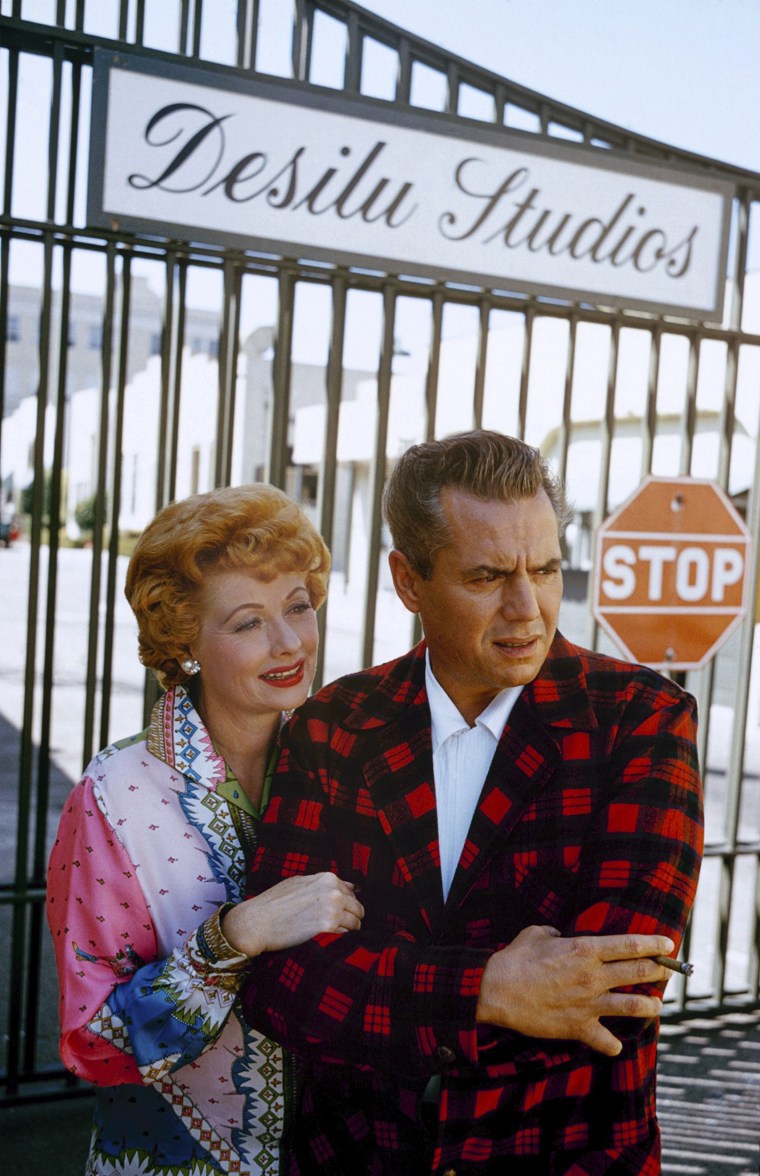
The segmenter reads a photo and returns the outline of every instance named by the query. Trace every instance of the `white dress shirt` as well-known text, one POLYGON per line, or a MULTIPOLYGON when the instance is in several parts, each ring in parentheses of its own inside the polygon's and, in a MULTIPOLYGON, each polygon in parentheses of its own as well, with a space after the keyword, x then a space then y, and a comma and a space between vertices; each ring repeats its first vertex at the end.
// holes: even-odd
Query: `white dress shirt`
POLYGON ((435 677, 426 652, 426 687, 431 715, 431 730, 436 803, 444 900, 447 896, 462 852, 471 821, 499 739, 513 706, 522 690, 522 686, 503 689, 477 718, 474 726, 470 727, 435 677))

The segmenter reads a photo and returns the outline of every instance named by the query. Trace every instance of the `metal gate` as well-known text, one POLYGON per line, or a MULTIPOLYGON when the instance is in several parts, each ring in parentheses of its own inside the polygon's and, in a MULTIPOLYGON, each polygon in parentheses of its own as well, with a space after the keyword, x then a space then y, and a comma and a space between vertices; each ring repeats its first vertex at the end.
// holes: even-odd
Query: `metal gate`
MULTIPOLYGON (((121 588, 130 543, 156 508, 174 497, 233 481, 265 479, 283 486, 307 506, 335 555, 330 601, 322 620, 321 680, 400 652, 417 635, 387 583, 380 496, 389 460, 414 440, 482 423, 537 443, 567 480, 577 511, 568 537, 562 631, 582 644, 609 648, 591 620, 587 599, 590 541, 595 527, 647 472, 711 477, 728 490, 759 538, 760 298, 750 250, 756 249, 760 176, 647 140, 529 91, 403 32, 344 0, 178 0, 170 5, 131 0, 2 0, 0 14, 0 136, 0 343, 3 347, 1 508, 21 521, 25 535, 0 553, 0 720, 2 833, 0 1003, 5 1101, 57 1095, 75 1086, 57 1063, 55 985, 43 914, 45 863, 63 798, 94 750, 140 726, 151 700, 121 588), (611 157, 666 160, 728 179, 736 185, 724 323, 710 326, 663 316, 287 257, 92 228, 83 213, 93 50, 98 44, 168 62, 205 63, 229 74, 290 76, 308 93, 314 85, 450 115, 596 147, 611 157)), ((675 1014, 757 1004, 760 935, 760 654, 753 659, 754 617, 749 617, 709 667, 687 677, 701 707, 701 753, 707 785, 708 849, 691 931, 696 975, 670 985, 668 1009, 675 1014)))

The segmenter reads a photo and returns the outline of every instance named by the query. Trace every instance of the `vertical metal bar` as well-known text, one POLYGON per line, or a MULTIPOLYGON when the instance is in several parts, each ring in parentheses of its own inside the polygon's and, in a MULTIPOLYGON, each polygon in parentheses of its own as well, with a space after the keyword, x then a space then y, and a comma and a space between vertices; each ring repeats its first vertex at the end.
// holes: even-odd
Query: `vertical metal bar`
POLYGON ((135 33, 135 43, 140 46, 144 45, 145 22, 145 0, 136 0, 135 33))
POLYGON ((8 51, 8 104, 6 116, 6 130, 5 171, 3 193, 3 212, 6 217, 11 215, 13 178, 15 171, 15 154, 19 80, 19 54, 14 51, 8 51))
MULTIPOLYGON (((682 938, 681 953, 683 958, 687 960, 691 958, 691 950, 692 924, 690 919, 686 927, 682 938)), ((676 999, 676 1008, 680 1010, 684 1010, 689 993, 690 981, 686 977, 680 990, 680 994, 676 999)))
POLYGON ((79 118, 80 114, 82 66, 80 62, 76 61, 69 66, 71 73, 71 111, 66 203, 66 220, 68 225, 73 225, 74 217, 77 171, 77 162, 79 139, 79 118))
POLYGON ((218 372, 219 376, 219 391, 217 411, 217 433, 215 471, 215 486, 226 486, 230 484, 232 472, 232 458, 239 345, 242 272, 238 263, 233 258, 226 258, 224 266, 224 308, 219 350, 218 372))
POLYGON ((168 501, 167 492, 166 452, 167 446, 169 386, 169 366, 171 323, 173 314, 174 272, 176 261, 173 251, 167 250, 166 258, 165 301, 161 337, 161 391, 158 418, 158 432, 155 509, 159 509, 168 501))
MULTIPOLYGON (((9 217, 11 208, 13 167, 15 152, 15 132, 18 84, 18 57, 16 53, 8 52, 8 100, 6 118, 6 136, 5 168, 2 201, 3 214, 9 217)), ((6 363, 7 333, 9 302, 10 237, 4 233, 0 237, 0 354, 6 363)), ((0 441, 2 437, 3 422, 5 417, 5 378, 0 383, 0 441)), ((0 485, 2 485, 2 473, 0 469, 0 485)))
POLYGON ((717 479, 723 487, 727 487, 728 483, 735 425, 735 405, 738 371, 739 345, 738 337, 734 336, 728 341, 725 382, 721 413, 719 440, 719 459, 717 479))
POLYGON ((749 987, 749 997, 756 1005, 760 994, 760 854, 755 854, 755 891, 754 914, 754 933, 750 941, 749 987))
POLYGON ((609 497, 609 480, 612 443, 615 426, 615 408, 616 382, 619 348, 620 323, 614 322, 610 335, 610 346, 608 364, 608 376, 604 418, 601 472, 597 511, 599 523, 606 517, 609 497))
MULTIPOLYGON (((724 835, 727 850, 721 855, 718 901, 719 918, 717 951, 714 956, 714 984, 718 999, 721 1003, 725 996, 726 951, 728 942, 733 891, 736 843, 736 833, 743 768, 744 740, 747 713, 746 702, 746 678, 738 677, 732 744, 726 786, 726 806, 724 814, 724 835), (742 731, 737 729, 742 721, 742 731)), ((735 404, 740 346, 738 336, 741 323, 749 230, 749 198, 745 191, 739 200, 735 265, 735 281, 730 318, 731 336, 728 343, 724 395, 720 424, 719 481, 726 488, 728 484, 735 418, 735 404)), ((749 664, 745 655, 746 642, 742 642, 740 657, 741 668, 748 674, 749 664)))
POLYGON ((506 90, 503 84, 497 83, 494 89, 493 98, 494 96, 494 121, 496 125, 503 126, 507 104, 506 99, 506 90))
MULTIPOLYGON (((106 590, 106 617, 104 633, 103 683, 100 719, 99 746, 104 748, 110 741, 110 712, 115 621, 115 603, 119 553, 122 475, 123 471, 123 441, 129 337, 129 320, 131 297, 131 254, 127 249, 124 254, 121 275, 121 290, 118 361, 114 411, 114 436, 111 477, 110 532, 106 590)), ((104 319, 103 334, 112 341, 115 324, 104 319)), ((113 246, 109 246, 109 266, 115 267, 115 259, 112 255, 113 246)))
POLYGON ((447 74, 447 86, 446 111, 451 114, 457 114, 459 106, 460 84, 460 80, 458 66, 451 60, 448 65, 447 74))
POLYGON ((689 352, 686 389, 686 398, 684 407, 680 462, 680 473, 687 475, 691 472, 697 419, 696 403, 700 354, 700 341, 698 335, 694 334, 689 337, 689 352))
MULTIPOLYGON (((334 279, 332 287, 332 319, 326 378, 326 420, 318 492, 317 511, 320 532, 328 548, 332 548, 336 491, 337 453, 339 423, 343 384, 343 353, 345 340, 347 289, 345 276, 339 272, 334 279)), ((321 686, 324 670, 326 610, 322 609, 318 614, 320 640, 314 688, 321 686)))
POLYGON ((294 9, 291 52, 292 75, 294 80, 301 81, 307 81, 309 76, 311 39, 311 13, 305 4, 305 0, 294 0, 294 9))
MULTIPOLYGON (((701 337, 695 334, 690 339, 689 366, 687 380, 687 398, 685 407, 684 422, 686 444, 682 446, 683 455, 682 464, 683 471, 690 474, 692 470, 694 447, 698 416, 697 409, 697 395, 701 357, 701 337)), ((697 743, 699 762, 704 773, 706 768, 711 720, 711 711, 710 702, 713 696, 715 676, 715 660, 713 657, 699 674, 695 675, 696 682, 689 681, 689 689, 698 696, 699 722, 697 743)), ((683 950, 686 955, 687 944, 683 950)))
POLYGON ((562 413, 558 449, 557 473, 564 485, 566 479, 569 449, 572 432, 572 395, 575 364, 578 318, 576 313, 572 313, 570 318, 563 398, 562 413))
MULTIPOLYGON (((32 885, 44 887, 46 859, 46 833, 50 793, 51 733, 54 678, 58 557, 64 471, 64 448, 66 432, 69 313, 72 257, 70 248, 64 248, 61 299, 61 316, 52 467, 50 473, 48 567, 44 654, 42 685, 41 736, 38 751, 37 789, 34 840, 32 854, 32 885)), ((42 971, 43 904, 36 902, 30 906, 26 1004, 25 1070, 34 1071, 38 1031, 39 981, 42 971)), ((58 146, 61 132, 60 117, 64 67, 63 46, 59 41, 54 48, 50 122, 49 126, 47 214, 49 220, 54 220, 58 169, 58 146)), ((67 181, 66 218, 70 224, 73 219, 74 194, 80 88, 80 68, 76 66, 72 75, 72 94, 67 181)))
MULTIPOLYGON (((754 617, 751 610, 741 625, 733 709, 733 724, 728 767, 724 834, 727 847, 721 878, 720 911, 726 915, 721 930, 721 952, 719 960, 719 991, 722 999, 725 993, 726 952, 733 896, 736 864, 747 726, 749 707, 749 690, 754 634, 754 617)), ((748 526, 754 536, 760 535, 760 496, 758 489, 760 478, 760 446, 755 446, 755 467, 750 487, 748 505, 748 526)), ((755 558, 748 570, 748 600, 757 601, 760 581, 760 562, 755 558)))
MULTIPOLYGON (((14 172, 15 142, 18 84, 18 53, 8 51, 8 97, 6 117, 5 144, 5 166, 2 205, 4 216, 10 216, 12 196, 12 180, 14 172)), ((3 233, 0 237, 0 354, 5 365, 7 358, 7 332, 9 305, 10 238, 3 233)), ((0 442, 2 438, 3 424, 5 417, 5 379, 0 379, 0 442)), ((0 468, 0 486, 2 486, 2 472, 0 468)), ((0 455, 3 450, 0 444, 0 455)))
POLYGON ((28 872, 30 819, 34 772, 34 750, 32 736, 34 720, 37 647, 37 625, 40 591, 39 560, 46 495, 44 453, 48 395, 52 298, 52 238, 47 234, 44 239, 44 269, 39 342, 40 376, 37 400, 37 425, 34 444, 32 510, 30 542, 32 551, 29 576, 27 618, 27 642, 24 681, 24 698, 20 750, 16 855, 14 878, 14 893, 17 899, 13 906, 10 939, 8 993, 9 1005, 7 1065, 7 1090, 10 1095, 18 1090, 21 1050, 20 1028, 24 997, 24 964, 26 957, 26 910, 23 902, 28 872))
POLYGON ((444 298, 443 291, 438 287, 433 295, 432 306, 432 329, 426 377, 425 398, 426 411, 425 432, 425 440, 432 440, 435 436, 438 390, 440 374, 440 367, 444 298))
POLYGON ((706 771, 707 757, 711 719, 710 702, 713 696, 715 673, 715 659, 711 659, 699 674, 699 693, 698 697, 699 713, 698 739, 697 743, 699 762, 704 773, 706 771))
MULTIPOLYGON (((119 9, 118 39, 123 42, 127 40, 128 34, 128 27, 129 5, 128 0, 120 0, 119 9)), ((136 35, 135 39, 138 45, 142 43, 142 37, 136 35)))
POLYGON ((535 307, 529 304, 526 309, 524 319, 523 349, 518 409, 518 425, 517 434, 522 440, 525 436, 527 416, 527 400, 531 362, 533 327, 535 315, 535 307))
POLYGON ((60 132, 60 121, 63 57, 63 46, 59 40, 54 44, 54 51, 52 61, 52 85, 50 109, 50 118, 47 147, 48 165, 48 179, 46 205, 46 215, 48 220, 52 222, 55 218, 55 198, 57 183, 57 170, 58 148, 60 132))
POLYGON ((661 347, 661 338, 662 330, 661 325, 657 324, 650 334, 650 350, 648 374, 647 397, 642 431, 641 478, 651 472, 653 457, 654 439, 657 428, 657 394, 661 347))
POLYGON ((169 407, 169 473, 166 489, 166 501, 174 500, 176 493, 178 463, 180 418, 182 398, 182 381, 185 339, 187 270, 186 260, 180 257, 175 270, 175 274, 177 289, 176 296, 173 300, 173 314, 171 322, 170 347, 170 369, 169 386, 171 390, 171 398, 169 407))
POLYGON ((196 59, 200 58, 201 43, 202 35, 202 13, 203 0, 195 0, 195 5, 193 21, 191 56, 196 59))
POLYGON ((102 353, 100 399, 101 404, 98 439, 98 453, 92 555, 90 602, 90 619, 87 666, 87 684, 83 749, 83 767, 89 762, 96 749, 93 745, 96 704, 105 692, 105 682, 98 684, 97 663, 99 632, 103 539, 107 506, 114 506, 107 503, 109 489, 107 472, 112 362, 112 338, 115 298, 115 255, 113 245, 108 244, 105 301, 101 341, 102 353))
MULTIPOLYGON (((426 440, 434 440, 436 429, 437 401, 438 395, 444 303, 444 294, 441 288, 436 288, 432 301, 432 326, 425 387, 425 426, 424 435, 426 440)), ((414 614, 412 625, 412 644, 418 643, 422 636, 422 627, 419 614, 414 614)))
POLYGON ((326 417, 321 470, 318 492, 318 517, 320 521, 320 532, 329 548, 332 544, 336 485, 336 460, 340 411, 343 388, 343 355, 346 329, 347 285, 345 275, 339 271, 332 282, 332 305, 331 328, 326 375, 326 417))
MULTIPOLYGON (((751 607, 741 626, 735 689, 733 728, 728 769, 728 810, 726 816, 726 837, 733 854, 729 899, 733 898, 734 870, 738 843, 747 728, 749 719, 749 687, 754 641, 755 619, 751 607)), ((750 485, 747 509, 747 526, 756 543, 760 534, 760 445, 755 447, 755 467, 750 485)), ((760 562, 756 553, 747 570, 748 580, 747 590, 749 602, 757 601, 760 590, 760 562)), ((758 980, 758 958, 757 945, 760 941, 756 937, 754 954, 751 958, 751 982, 756 991, 758 980)), ((756 927, 756 936, 760 936, 760 928, 756 927)))
MULTIPOLYGON (((50 791, 51 736, 54 681, 59 535, 62 522, 62 490, 64 482, 64 444, 66 435, 68 348, 72 251, 67 242, 63 248, 60 335, 52 465, 50 472, 50 490, 47 591, 46 596, 44 654, 42 680, 42 698, 37 779, 35 825, 32 855, 32 884, 44 887, 46 859, 46 830, 50 791)), ((41 968, 41 944, 43 929, 43 909, 36 903, 30 910, 27 970, 25 1065, 26 1070, 33 1070, 36 1048, 38 1016, 37 989, 41 968)))
MULTIPOLYGON (((616 377, 619 348, 619 338, 620 324, 616 321, 611 328, 606 398, 604 416, 601 431, 600 478, 593 528, 595 532, 607 515, 609 496, 609 478, 612 443, 614 433, 616 377)), ((594 617, 590 618, 590 647, 595 649, 598 638, 599 626, 594 617)))
POLYGON ((749 229, 749 193, 743 191, 737 204, 737 237, 734 269, 735 277, 729 324, 731 335, 728 343, 724 393, 720 431, 720 444, 718 480, 725 488, 728 484, 735 419, 735 404, 737 385, 739 350, 739 339, 744 299, 744 280, 747 264, 749 229))
POLYGON ((478 344, 473 396, 473 428, 482 428, 484 396, 489 336, 489 317, 490 305, 485 297, 481 302, 479 308, 479 321, 478 344))
MULTIPOLYGON (((5 365, 7 352, 7 330, 9 310, 9 288, 10 238, 0 233, 0 356, 5 365)), ((2 453, 2 442, 3 424, 5 417, 5 379, 0 381, 0 457, 2 453)), ((3 487, 4 475, 0 464, 0 487, 3 487)))
POLYGON ((413 65, 410 43, 406 38, 401 38, 397 46, 397 70, 395 103, 408 106, 411 100, 413 65))
POLYGON ((247 68, 249 64, 248 52, 250 44, 248 24, 250 13, 250 0, 238 0, 236 16, 236 45, 235 64, 240 68, 247 68))
POLYGON ((346 25, 347 34, 344 67, 344 92, 355 94, 360 93, 363 52, 363 38, 357 12, 349 10, 346 25))
POLYGON ((258 33, 260 18, 260 0, 251 0, 250 38, 250 42, 248 62, 248 68, 256 72, 257 66, 258 33))
POLYGON ((378 376, 377 404, 378 408, 375 446, 370 477, 370 519, 368 543, 369 561, 366 590, 367 594, 362 639, 362 666, 369 666, 374 659, 374 634, 379 578, 379 562, 381 542, 381 500, 385 479, 388 424, 392 377, 392 362, 394 349, 396 293, 390 282, 383 289, 384 322, 382 348, 378 376))
POLYGON ((292 272, 283 266, 279 275, 279 297, 278 320, 272 365, 273 392, 272 431, 270 442, 269 468, 267 472, 267 479, 279 487, 284 488, 287 464, 288 430, 290 399, 290 385, 295 283, 292 272))
POLYGON ((189 52, 190 7, 191 0, 181 0, 179 35, 178 54, 182 56, 187 56, 189 52))
POLYGON ((159 509, 173 498, 176 484, 176 473, 182 366, 182 349, 184 338, 184 321, 186 266, 173 251, 167 251, 166 297, 161 356, 161 402, 159 414, 159 429, 156 492, 156 509, 159 509))
MULTIPOLYGON (((68 350, 72 253, 70 242, 63 244, 62 269, 61 308, 57 379, 55 393, 55 418, 52 467, 50 473, 48 561, 40 734, 38 753, 35 832, 32 863, 36 884, 44 883, 46 818, 49 805, 52 713, 54 681, 59 540, 62 521, 62 492, 64 477, 64 441, 66 433, 68 350)), ((32 1069, 36 1046, 37 1010, 34 987, 40 972, 41 955, 42 909, 38 906, 30 909, 30 917, 27 968, 27 1028, 25 1046, 25 1068, 32 1069)))

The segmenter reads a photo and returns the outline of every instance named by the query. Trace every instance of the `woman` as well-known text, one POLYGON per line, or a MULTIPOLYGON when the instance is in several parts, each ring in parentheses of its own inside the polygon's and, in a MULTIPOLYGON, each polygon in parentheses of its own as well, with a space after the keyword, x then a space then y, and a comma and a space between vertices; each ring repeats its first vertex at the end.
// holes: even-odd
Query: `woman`
POLYGON ((301 510, 283 493, 265 484, 212 491, 167 506, 142 533, 129 565, 125 592, 138 621, 141 661, 155 671, 165 692, 155 705, 147 731, 111 745, 95 757, 65 805, 49 866, 48 909, 61 989, 61 1055, 69 1070, 97 1086, 95 1119, 87 1170, 88 1174, 277 1173, 285 1170, 284 1141, 292 1108, 293 1077, 280 1048, 246 1026, 238 1011, 237 994, 248 959, 266 950, 294 945, 322 933, 357 929, 364 912, 351 887, 329 873, 291 877, 256 899, 244 901, 245 864, 255 846, 257 824, 266 799, 282 717, 305 700, 314 673, 318 639, 315 611, 325 598, 329 558, 326 547, 301 510))

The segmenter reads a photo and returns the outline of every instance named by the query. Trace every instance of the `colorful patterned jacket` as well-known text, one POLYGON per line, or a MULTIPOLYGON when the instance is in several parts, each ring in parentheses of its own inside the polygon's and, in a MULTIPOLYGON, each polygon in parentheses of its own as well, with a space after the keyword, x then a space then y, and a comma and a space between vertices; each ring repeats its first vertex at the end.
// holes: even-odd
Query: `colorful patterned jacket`
POLYGON ((257 893, 284 876, 330 869, 356 884, 367 913, 361 931, 317 940, 255 960, 241 995, 248 1020, 307 1059, 307 1089, 297 1135, 298 1171, 351 1176, 490 1173, 655 1176, 660 1170, 655 1104, 656 1022, 615 1022, 626 1047, 614 1060, 572 1042, 538 1040, 475 1023, 481 973, 490 955, 531 924, 552 924, 564 933, 664 932, 679 942, 693 901, 702 850, 701 794, 695 747, 695 703, 688 695, 651 670, 577 649, 558 635, 538 678, 521 693, 497 747, 446 904, 442 900, 423 644, 396 662, 347 677, 325 688, 301 708, 288 728, 249 886, 257 893), (422 1092, 434 1074, 442 1080, 434 1146, 424 1147, 422 1092))
POLYGON ((166 693, 155 706, 148 731, 108 747, 95 758, 65 804, 48 870, 48 916, 55 948, 60 987, 61 1055, 69 1070, 97 1086, 95 1118, 87 1176, 115 1174, 217 1176, 221 1173, 279 1173, 287 1078, 281 1049, 245 1025, 236 997, 248 959, 232 951, 219 931, 219 912, 225 902, 238 902, 244 893, 245 865, 242 841, 255 841, 256 818, 214 747, 186 691, 180 686, 166 693))

